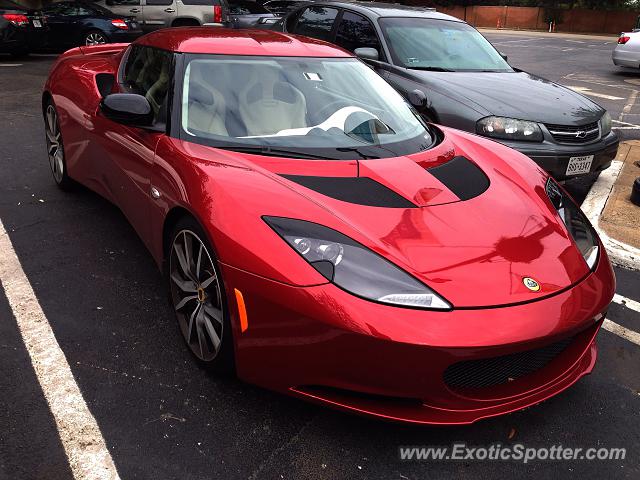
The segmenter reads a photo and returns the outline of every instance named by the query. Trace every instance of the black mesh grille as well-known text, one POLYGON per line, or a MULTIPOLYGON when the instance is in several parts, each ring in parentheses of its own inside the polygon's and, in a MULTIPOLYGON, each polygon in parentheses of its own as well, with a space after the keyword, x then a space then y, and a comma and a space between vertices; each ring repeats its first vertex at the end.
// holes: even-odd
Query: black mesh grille
POLYGON ((572 126, 560 125, 546 124, 546 126, 552 136, 557 142, 562 143, 578 144, 585 143, 596 140, 600 137, 600 132, 598 122, 595 122, 590 124, 581 126, 572 126))
POLYGON ((541 348, 497 357, 459 362, 448 367, 444 373, 444 382, 453 389, 471 389, 484 388, 504 384, 532 373, 544 367, 565 350, 568 345, 572 342, 573 338, 568 338, 541 348))

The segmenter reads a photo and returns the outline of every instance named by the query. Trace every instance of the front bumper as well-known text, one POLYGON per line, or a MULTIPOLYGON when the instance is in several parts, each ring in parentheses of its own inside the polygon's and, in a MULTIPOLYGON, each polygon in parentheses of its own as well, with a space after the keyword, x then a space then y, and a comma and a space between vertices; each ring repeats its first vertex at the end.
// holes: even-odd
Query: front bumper
POLYGON ((459 309, 448 312, 423 311, 382 305, 356 298, 331 284, 302 287, 290 286, 222 265, 227 292, 242 291, 247 311, 248 329, 241 333, 238 313, 233 294, 228 295, 239 377, 254 384, 345 410, 400 421, 430 424, 464 424, 527 407, 559 393, 593 370, 596 357, 595 337, 615 289, 615 281, 607 256, 603 253, 596 270, 576 286, 546 299, 518 305, 478 309, 459 309), (491 358, 536 350, 570 338, 568 346, 542 368, 508 382, 484 388, 456 388, 447 383, 444 371, 460 362, 491 358))
POLYGON ((524 154, 530 158, 557 180, 563 180, 567 178, 566 172, 570 157, 595 156, 589 173, 599 172, 609 167, 617 155, 619 140, 613 132, 594 143, 575 145, 560 144, 551 142, 546 139, 540 143, 500 141, 500 142, 524 154))

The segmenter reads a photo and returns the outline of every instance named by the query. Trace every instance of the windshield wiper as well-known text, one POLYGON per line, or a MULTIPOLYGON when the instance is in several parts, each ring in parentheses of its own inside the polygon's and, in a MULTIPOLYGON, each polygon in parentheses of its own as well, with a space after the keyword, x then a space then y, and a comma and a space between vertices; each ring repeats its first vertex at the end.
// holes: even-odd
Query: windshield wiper
POLYGON ((407 66, 407 68, 415 70, 425 71, 446 72, 454 72, 455 70, 443 68, 444 67, 426 66, 407 66))
POLYGON ((267 156, 290 157, 302 159, 323 160, 335 160, 329 157, 311 154, 294 150, 278 148, 272 148, 268 146, 248 146, 244 145, 232 146, 227 145, 223 146, 219 146, 211 145, 215 148, 242 153, 247 153, 267 156))

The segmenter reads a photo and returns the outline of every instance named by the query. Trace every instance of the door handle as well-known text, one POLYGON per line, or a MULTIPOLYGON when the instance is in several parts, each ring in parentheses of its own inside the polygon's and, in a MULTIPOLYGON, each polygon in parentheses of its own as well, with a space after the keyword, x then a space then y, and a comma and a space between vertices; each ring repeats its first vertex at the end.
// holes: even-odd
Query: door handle
POLYGON ((168 13, 174 13, 176 10, 172 8, 166 8, 164 11, 168 13))
POLYGON ((134 8, 129 10, 131 11, 129 12, 134 13, 139 13, 140 11, 140 9, 134 8))

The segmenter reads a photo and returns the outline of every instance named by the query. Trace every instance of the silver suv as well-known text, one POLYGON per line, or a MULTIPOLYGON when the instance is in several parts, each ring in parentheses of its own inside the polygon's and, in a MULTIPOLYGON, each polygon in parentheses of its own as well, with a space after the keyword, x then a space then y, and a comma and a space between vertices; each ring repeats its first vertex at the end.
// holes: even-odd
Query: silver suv
POLYGON ((97 0, 96 3, 105 7, 118 15, 129 17, 135 17, 142 29, 146 32, 166 27, 208 25, 223 25, 229 21, 228 12, 228 5, 226 0, 97 0))

